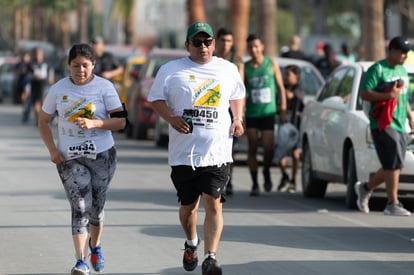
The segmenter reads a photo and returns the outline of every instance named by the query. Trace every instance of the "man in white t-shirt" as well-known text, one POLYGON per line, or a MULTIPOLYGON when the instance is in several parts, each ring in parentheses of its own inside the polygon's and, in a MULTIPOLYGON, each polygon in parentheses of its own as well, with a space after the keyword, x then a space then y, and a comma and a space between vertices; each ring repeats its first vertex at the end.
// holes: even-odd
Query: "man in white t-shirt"
POLYGON ((202 266, 202 274, 222 274, 222 270, 215 258, 223 227, 222 204, 225 200, 224 191, 229 178, 229 165, 232 161, 232 142, 233 136, 238 137, 244 133, 243 125, 243 117, 245 93, 245 87, 236 66, 232 63, 221 58, 213 56, 215 41, 211 26, 203 22, 197 22, 189 26, 185 46, 191 55, 172 61, 162 66, 158 72, 148 98, 156 112, 169 123, 169 152, 168 163, 172 167, 171 178, 176 189, 178 198, 181 203, 179 214, 180 221, 186 236, 183 266, 185 270, 192 271, 197 267, 198 259, 196 250, 200 242, 196 229, 197 221, 197 210, 202 196, 206 215, 204 223, 204 260, 202 266), (233 120, 229 114, 229 106, 233 114, 233 120))

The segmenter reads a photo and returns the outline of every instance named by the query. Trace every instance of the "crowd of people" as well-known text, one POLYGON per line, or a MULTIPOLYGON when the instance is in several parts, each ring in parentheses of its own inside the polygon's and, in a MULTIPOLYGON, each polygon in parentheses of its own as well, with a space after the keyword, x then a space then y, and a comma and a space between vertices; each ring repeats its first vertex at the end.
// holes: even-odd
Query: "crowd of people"
MULTIPOLYGON (((192 271, 199 265, 198 249, 201 244, 200 234, 197 230, 197 218, 201 202, 205 210, 205 217, 203 226, 204 246, 201 266, 203 275, 221 275, 223 271, 217 256, 224 221, 222 211, 226 197, 234 195, 235 184, 232 178, 234 152, 233 147, 235 140, 245 133, 248 141, 247 164, 251 180, 250 196, 260 196, 262 182, 264 192, 271 192, 273 188, 271 168, 275 165, 279 167, 282 175, 276 191, 296 192, 296 179, 300 164, 301 146, 299 139, 295 141, 290 149, 275 162, 275 122, 281 126, 289 124, 298 131, 304 106, 304 93, 300 82, 301 68, 291 63, 282 71, 275 58, 263 54, 265 46, 260 36, 254 33, 249 34, 246 40, 248 56, 247 61, 236 55, 232 30, 221 28, 216 32, 206 22, 195 22, 188 27, 184 44, 190 56, 168 62, 160 68, 148 96, 148 100, 156 112, 169 123, 168 164, 171 168, 170 178, 179 200, 179 219, 185 238, 182 262, 184 270, 192 271), (258 147, 263 146, 263 167, 259 174, 258 147), (289 155, 292 159, 291 174, 287 170, 286 159, 289 155)), ((77 261, 71 271, 71 275, 90 275, 87 255, 96 273, 104 270, 104 260, 102 242, 105 200, 109 185, 116 169, 116 147, 112 132, 123 129, 127 122, 127 113, 120 101, 111 79, 123 72, 123 67, 112 54, 104 51, 104 40, 100 37, 95 37, 90 44, 74 44, 70 50, 67 61, 69 75, 57 81, 50 66, 44 61, 43 52, 39 47, 22 54, 20 62, 16 65, 17 87, 23 106, 22 122, 27 123, 32 112, 42 139, 49 152, 51 161, 55 164, 69 202, 72 215, 72 236, 77 261), (55 118, 59 130, 56 144, 49 124, 55 118)), ((280 56, 312 61, 325 78, 339 65, 356 61, 345 42, 341 47, 340 53, 336 53, 328 43, 317 43, 316 48, 318 55, 311 59, 300 50, 300 36, 294 35, 289 44, 289 49, 280 56)), ((357 184, 358 206, 362 212, 368 213, 367 202, 373 189, 382 180, 391 181, 397 172, 388 174, 384 171, 402 169, 402 151, 391 146, 387 138, 395 139, 401 144, 401 135, 398 129, 384 136, 379 132, 373 139, 395 152, 395 162, 384 161, 377 180, 357 184)), ((378 65, 394 67, 401 65, 401 51, 407 48, 393 46, 390 50, 400 50, 378 65)), ((388 208, 407 215, 395 195, 395 184, 388 208)), ((363 95, 367 100, 376 101, 373 82, 366 82, 363 95)), ((401 88, 394 87, 393 97, 398 99, 401 88)), ((406 98, 401 97, 401 109, 406 105, 406 98)), ((399 116, 400 122, 408 117, 399 116)), ((399 68, 398 74, 404 74, 403 70, 399 68)), ((370 70, 373 79, 376 75, 370 70)))

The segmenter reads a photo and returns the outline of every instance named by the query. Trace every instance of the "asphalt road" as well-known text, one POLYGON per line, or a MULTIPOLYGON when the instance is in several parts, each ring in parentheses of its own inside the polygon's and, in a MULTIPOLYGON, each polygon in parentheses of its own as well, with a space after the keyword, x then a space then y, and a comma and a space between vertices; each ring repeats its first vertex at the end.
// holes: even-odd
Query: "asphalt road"
MULTIPOLYGON (((335 275, 348 274, 414 274, 414 221, 414 217, 386 217, 382 212, 385 202, 384 195, 376 194, 371 203, 372 212, 367 215, 345 208, 344 197, 345 188, 339 184, 329 186, 327 198, 321 199, 306 199, 299 192, 294 194, 271 192, 258 197, 249 197, 250 181, 246 166, 235 166, 234 172, 235 195, 227 201, 224 208, 225 226, 218 255, 225 274, 280 274, 335 275)), ((2 104, 0 111, 0 275, 30 275, 68 274, 75 262, 70 229, 70 213, 68 204, 56 171, 39 137, 37 130, 32 124, 24 125, 20 123, 20 106, 2 104)), ((105 274, 115 275, 166 274, 201 274, 200 266, 193 272, 186 272, 181 268, 184 238, 178 222, 178 203, 170 180, 166 149, 155 148, 152 141, 126 140, 123 135, 116 133, 116 140, 119 160, 117 171, 108 196, 105 227, 102 243, 106 262, 105 274)), ((413 195, 403 195, 402 200, 409 209, 414 211, 413 195)), ((272 168, 272 175, 275 185, 281 176, 276 168, 272 168)), ((203 238, 202 229, 203 211, 199 216, 199 235, 203 238)))

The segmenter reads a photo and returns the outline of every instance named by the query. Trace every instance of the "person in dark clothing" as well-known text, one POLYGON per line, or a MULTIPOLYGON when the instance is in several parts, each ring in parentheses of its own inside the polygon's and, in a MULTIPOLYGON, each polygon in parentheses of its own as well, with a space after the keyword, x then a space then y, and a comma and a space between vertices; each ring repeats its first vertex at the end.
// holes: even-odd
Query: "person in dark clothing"
POLYGON ((96 61, 93 73, 97 75, 105 78, 111 81, 115 77, 123 73, 124 69, 122 65, 112 53, 104 51, 104 42, 103 38, 98 36, 92 39, 92 45, 96 60, 96 61))
MULTIPOLYGON (((284 71, 283 80, 285 88, 287 100, 287 113, 289 118, 289 122, 291 123, 298 129, 300 128, 301 114, 304 108, 304 92, 299 82, 301 73, 301 69, 296 65, 287 65, 284 71)), ((292 171, 290 179, 286 171, 286 162, 285 157, 281 159, 278 164, 280 168, 282 173, 282 177, 280 183, 278 187, 278 191, 282 191, 287 186, 287 191, 292 192, 296 192, 296 175, 299 167, 300 159, 300 142, 299 140, 291 152, 292 160, 292 171)))
POLYGON ((30 59, 31 60, 30 52, 24 52, 21 56, 20 61, 16 64, 15 68, 16 80, 16 89, 17 95, 16 97, 18 102, 21 102, 24 107, 28 94, 29 74, 30 59))
POLYGON ((329 44, 325 44, 323 49, 324 51, 324 56, 320 58, 320 59, 316 61, 315 65, 321 73, 324 78, 326 79, 335 68, 340 65, 339 61, 338 61, 334 52, 331 45, 329 44))
POLYGON ((48 86, 54 83, 54 72, 52 68, 45 62, 43 50, 38 47, 34 47, 32 54, 32 61, 29 66, 30 88, 30 94, 28 103, 24 112, 23 118, 23 122, 26 123, 29 119, 31 108, 33 108, 35 119, 35 125, 37 125, 38 118, 41 108, 45 92, 48 86))
POLYGON ((289 50, 281 54, 281 57, 298 59, 305 60, 307 59, 305 55, 300 49, 301 44, 301 40, 299 36, 298 35, 294 35, 290 40, 289 45, 289 50))

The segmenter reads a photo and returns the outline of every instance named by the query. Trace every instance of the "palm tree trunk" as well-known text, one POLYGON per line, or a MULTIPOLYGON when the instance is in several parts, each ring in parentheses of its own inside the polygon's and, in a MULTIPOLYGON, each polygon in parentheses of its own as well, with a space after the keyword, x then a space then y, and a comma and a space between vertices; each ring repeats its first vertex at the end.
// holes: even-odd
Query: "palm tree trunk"
POLYGON ((195 22, 200 21, 205 22, 206 20, 204 7, 203 2, 203 0, 187 0, 187 4, 188 18, 188 24, 191 24, 195 22))
POLYGON ((363 18, 363 46, 365 50, 365 60, 379 60, 385 58, 384 28, 383 19, 383 0, 376 0, 374 1, 364 1, 363 18))
POLYGON ((236 54, 239 56, 244 56, 246 51, 246 39, 248 35, 249 24, 249 20, 250 0, 230 0, 229 11, 228 23, 229 27, 233 32, 234 38, 234 44, 236 48, 236 54))
POLYGON ((21 23, 22 13, 22 9, 21 7, 16 5, 14 8, 13 13, 13 52, 16 54, 18 54, 19 44, 19 42, 22 37, 22 27, 21 23))
POLYGON ((61 15, 60 28, 62 34, 61 39, 62 37, 61 45, 62 43, 62 49, 69 49, 70 45, 70 33, 69 20, 69 16, 67 11, 63 11, 61 15))
POLYGON ((259 0, 257 9, 258 13, 258 33, 262 38, 265 46, 264 53, 266 55, 273 56, 278 53, 277 48, 277 41, 276 20, 277 4, 277 0, 259 0))
POLYGON ((87 10, 87 6, 85 2, 85 0, 78 0, 78 10, 79 26, 78 35, 79 33, 78 41, 83 42, 87 42, 88 40, 88 34, 87 30, 88 30, 87 10))

